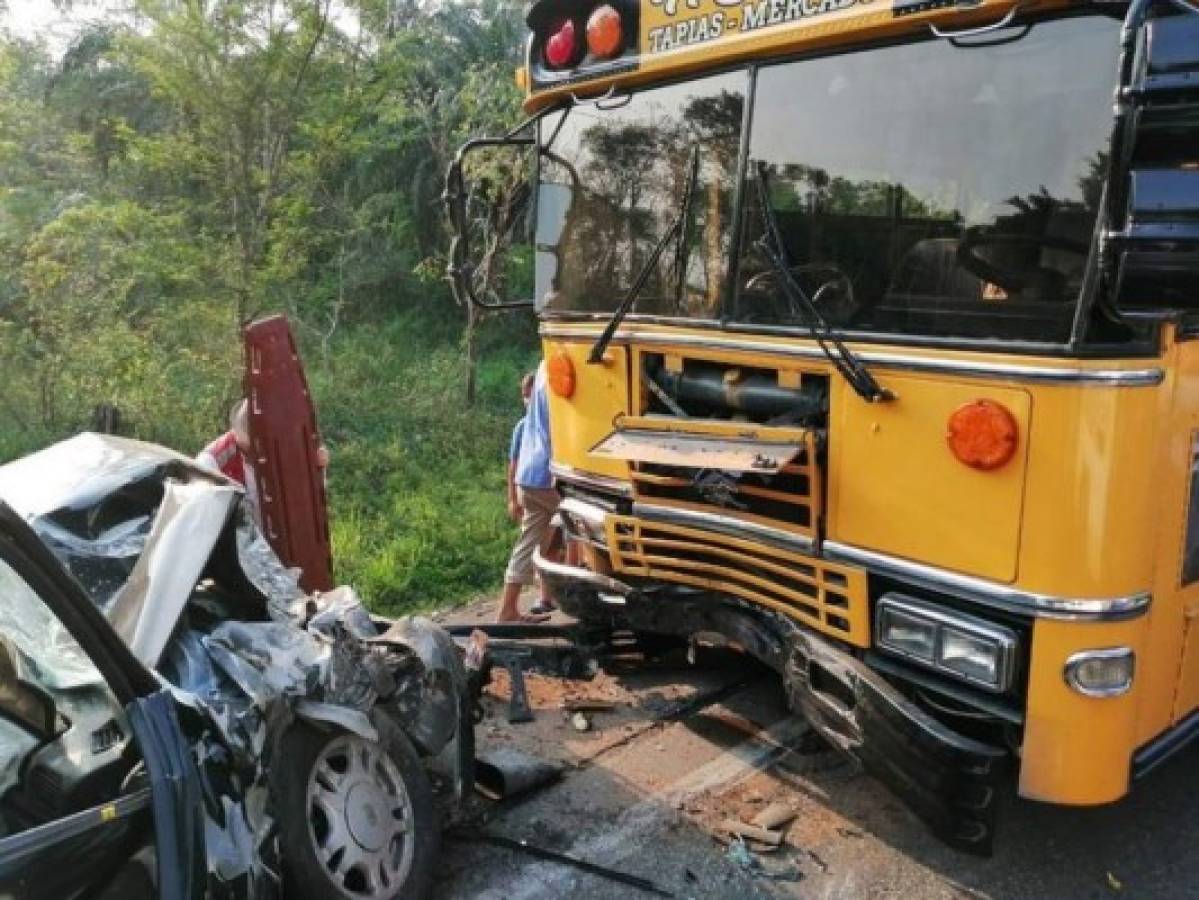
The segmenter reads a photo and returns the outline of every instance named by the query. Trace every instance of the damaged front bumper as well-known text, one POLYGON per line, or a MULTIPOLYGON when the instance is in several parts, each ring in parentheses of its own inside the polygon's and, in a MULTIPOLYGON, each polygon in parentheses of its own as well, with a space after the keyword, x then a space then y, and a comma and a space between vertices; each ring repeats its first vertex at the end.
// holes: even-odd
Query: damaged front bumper
POLYGON ((588 626, 606 626, 687 636, 712 631, 732 640, 782 676, 792 709, 799 711, 825 740, 853 758, 894 792, 947 844, 978 855, 991 853, 998 783, 1008 754, 1004 750, 957 733, 920 709, 877 673, 846 652, 785 617, 730 598, 707 593, 661 587, 646 592, 614 578, 536 556, 536 568, 564 610, 588 626))

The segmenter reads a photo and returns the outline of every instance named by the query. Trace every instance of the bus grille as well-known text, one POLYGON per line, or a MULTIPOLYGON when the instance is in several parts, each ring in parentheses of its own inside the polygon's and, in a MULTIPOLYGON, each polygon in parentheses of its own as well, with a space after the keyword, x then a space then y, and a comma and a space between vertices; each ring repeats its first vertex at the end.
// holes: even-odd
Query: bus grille
POLYGON ((869 625, 866 573, 758 542, 671 523, 650 522, 629 516, 609 515, 606 520, 608 543, 613 569, 619 573, 684 584, 730 595, 779 611, 816 630, 862 647, 869 646, 869 625))
POLYGON ((802 452, 792 461, 772 474, 705 471, 642 462, 633 464, 631 470, 636 500, 693 511, 712 512, 787 532, 809 540, 815 541, 822 501, 820 476, 815 462, 816 435, 809 431, 805 436, 802 452))

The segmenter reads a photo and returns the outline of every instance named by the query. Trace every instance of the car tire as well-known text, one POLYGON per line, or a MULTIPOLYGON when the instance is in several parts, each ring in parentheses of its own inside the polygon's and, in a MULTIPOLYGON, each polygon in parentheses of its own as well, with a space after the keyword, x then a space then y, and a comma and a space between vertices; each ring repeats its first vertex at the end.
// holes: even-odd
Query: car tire
POLYGON ((378 743, 341 729, 321 729, 297 721, 281 739, 276 765, 272 766, 272 785, 279 830, 285 896, 290 900, 386 900, 423 898, 427 893, 440 840, 440 826, 429 779, 421 759, 399 728, 383 715, 373 717, 379 736, 378 743))

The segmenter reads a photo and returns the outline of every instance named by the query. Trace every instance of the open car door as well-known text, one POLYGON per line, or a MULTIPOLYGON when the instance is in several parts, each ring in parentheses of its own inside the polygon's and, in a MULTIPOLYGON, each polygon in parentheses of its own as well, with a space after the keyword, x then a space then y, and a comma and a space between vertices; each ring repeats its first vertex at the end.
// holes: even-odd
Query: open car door
POLYGON ((0 896, 19 898, 165 898, 187 900, 201 896, 204 887, 205 851, 200 784, 195 762, 179 724, 173 699, 134 657, 87 595, 7 504, 0 502, 0 896))

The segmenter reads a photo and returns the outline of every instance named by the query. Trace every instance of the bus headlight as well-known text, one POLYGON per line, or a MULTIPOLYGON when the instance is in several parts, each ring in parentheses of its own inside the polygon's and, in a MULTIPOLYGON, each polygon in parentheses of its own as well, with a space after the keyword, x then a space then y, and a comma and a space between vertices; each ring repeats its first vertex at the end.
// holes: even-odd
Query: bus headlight
POLYGON ((1131 688, 1135 665, 1135 654, 1130 648, 1120 647, 1079 652, 1069 657, 1066 662, 1064 673, 1067 684, 1078 693, 1092 697, 1112 697, 1124 694, 1131 688))
POLYGON ((943 668, 951 670, 970 680, 998 687, 1002 648, 1000 644, 989 639, 984 639, 946 626, 942 631, 941 645, 938 652, 938 662, 943 668))
POLYGON ((1010 687, 1014 673, 1017 636, 1010 629, 964 614, 934 606, 899 594, 887 593, 880 599, 877 606, 875 642, 878 648, 990 691, 1003 691, 1010 687))

